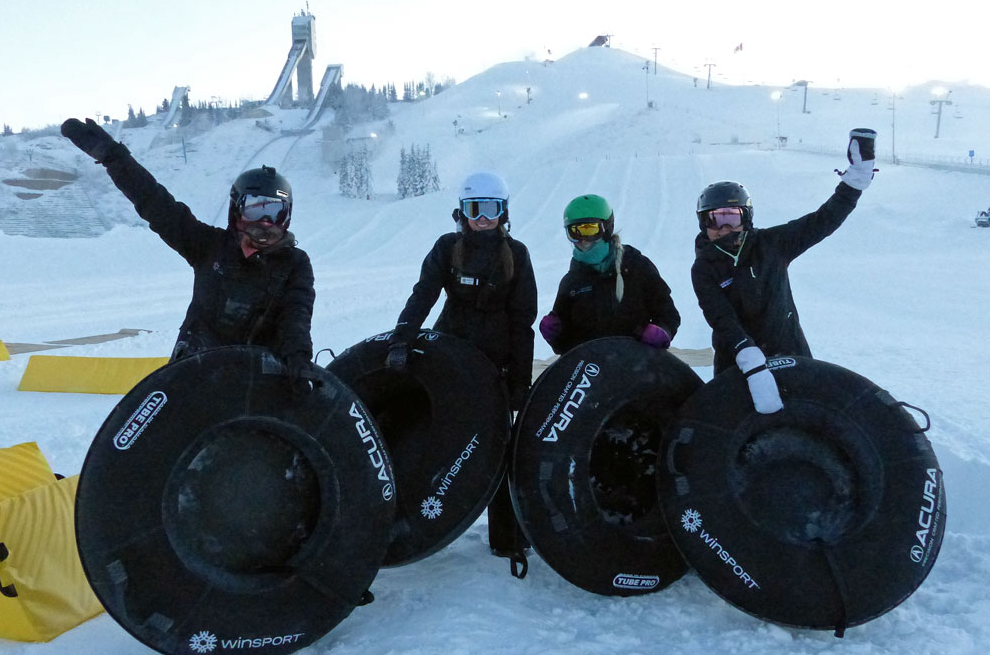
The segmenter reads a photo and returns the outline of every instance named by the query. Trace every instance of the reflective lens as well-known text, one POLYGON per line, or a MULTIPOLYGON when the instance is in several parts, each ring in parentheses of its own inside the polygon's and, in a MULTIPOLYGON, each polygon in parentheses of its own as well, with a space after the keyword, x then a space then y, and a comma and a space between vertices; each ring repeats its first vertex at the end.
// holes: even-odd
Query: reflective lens
POLYGON ((477 220, 483 217, 490 220, 494 220, 500 217, 504 210, 504 201, 501 199, 489 199, 480 198, 476 199, 466 199, 461 201, 461 211, 469 220, 477 220))
POLYGON ((594 220, 589 222, 573 223, 566 226, 566 231, 569 239, 573 242, 584 240, 593 240, 603 237, 604 227, 601 221, 594 220))
POLYGON ((241 218, 246 221, 251 222, 266 220, 274 224, 283 223, 289 214, 289 205, 287 200, 280 198, 275 198, 263 196, 245 195, 242 201, 240 209, 241 218))
POLYGON ((742 208, 735 207, 729 208, 721 208, 710 211, 708 227, 712 229, 717 229, 723 226, 736 227, 741 226, 743 212, 742 208))

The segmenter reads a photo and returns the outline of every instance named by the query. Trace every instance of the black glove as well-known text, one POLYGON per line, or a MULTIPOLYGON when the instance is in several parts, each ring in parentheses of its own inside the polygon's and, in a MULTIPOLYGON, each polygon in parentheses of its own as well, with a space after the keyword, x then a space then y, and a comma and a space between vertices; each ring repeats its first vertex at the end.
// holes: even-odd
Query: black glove
POLYGON ((293 396, 299 398, 306 396, 313 390, 313 381, 318 379, 314 370, 315 366, 307 356, 303 353, 292 353, 285 358, 285 364, 292 389, 293 396))
POLYGON ((96 160, 97 163, 106 164, 115 157, 128 152, 124 146, 116 141, 94 121, 88 117, 84 123, 74 118, 70 118, 61 125, 61 134, 70 139, 74 145, 96 160))
POLYGON ((409 349, 407 344, 403 342, 397 342, 389 346, 386 361, 386 367, 391 370, 398 372, 404 371, 407 368, 409 356, 409 349))

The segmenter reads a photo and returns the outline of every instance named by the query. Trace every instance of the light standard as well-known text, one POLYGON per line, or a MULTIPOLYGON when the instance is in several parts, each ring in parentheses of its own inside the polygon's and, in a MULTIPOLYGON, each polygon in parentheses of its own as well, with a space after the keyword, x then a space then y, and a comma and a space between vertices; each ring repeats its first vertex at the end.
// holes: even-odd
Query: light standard
POLYGON ((898 89, 893 87, 892 92, 890 109, 892 113, 891 148, 892 146, 892 163, 896 165, 897 164, 896 149, 895 145, 896 141, 896 102, 898 89))
POLYGON ((646 103, 648 109, 652 107, 649 94, 649 72, 650 66, 647 60, 642 67, 646 73, 646 103))
POLYGON ((772 92, 771 97, 776 106, 776 137, 777 147, 779 148, 781 143, 780 126, 780 101, 782 97, 782 93, 778 90, 772 92))
POLYGON ((501 117, 500 100, 501 93, 500 91, 496 91, 496 92, 498 99, 498 116, 501 117))

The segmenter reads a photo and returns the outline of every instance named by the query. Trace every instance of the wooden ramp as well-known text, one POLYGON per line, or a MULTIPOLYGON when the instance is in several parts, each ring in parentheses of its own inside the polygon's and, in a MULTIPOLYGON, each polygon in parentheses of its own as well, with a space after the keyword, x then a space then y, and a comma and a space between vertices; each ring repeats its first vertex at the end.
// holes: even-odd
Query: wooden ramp
POLYGON ((117 333, 97 335, 61 340, 47 341, 40 344, 30 343, 5 343, 6 349, 10 355, 29 353, 65 347, 75 345, 83 345, 100 343, 134 336, 143 332, 150 332, 149 330, 137 329, 121 329, 117 333))
MULTIPOLYGON (((682 349, 671 347, 668 351, 690 366, 694 367, 703 366, 713 366, 714 360, 714 352, 712 348, 694 349, 682 349)), ((554 355, 545 359, 534 359, 533 366, 533 380, 535 381, 544 370, 559 358, 559 355, 554 355)))

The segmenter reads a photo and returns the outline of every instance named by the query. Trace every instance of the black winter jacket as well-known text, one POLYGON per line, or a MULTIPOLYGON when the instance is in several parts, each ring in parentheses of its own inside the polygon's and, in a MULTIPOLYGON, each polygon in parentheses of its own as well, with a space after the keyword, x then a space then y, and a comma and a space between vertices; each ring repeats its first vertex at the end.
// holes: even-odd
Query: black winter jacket
POLYGON ((537 315, 537 288, 528 250, 522 243, 498 232, 489 233, 447 233, 441 236, 423 261, 420 278, 400 315, 390 343, 412 343, 443 289, 447 298, 433 329, 465 339, 481 350, 506 376, 510 394, 524 392, 531 384, 534 332, 532 327, 537 315), (503 239, 511 251, 513 271, 511 279, 506 283, 500 256, 503 239), (454 261, 455 245, 462 241, 462 265, 457 267, 454 261))
POLYGON ((743 347, 756 346, 768 357, 779 355, 812 356, 801 326, 789 283, 788 267, 792 260, 835 231, 853 210, 862 192, 840 182, 831 198, 815 211, 785 224, 763 229, 751 228, 736 258, 721 250, 702 233, 695 239, 696 259, 692 267, 692 282, 701 308, 713 331, 712 342, 715 353, 715 373, 734 365, 735 354, 743 347))
POLYGON ((315 296, 312 266, 306 253, 295 246, 294 238, 290 232, 278 243, 245 258, 240 246, 241 236, 232 228, 224 229, 199 222, 186 205, 178 201, 143 167, 127 153, 108 161, 107 170, 114 183, 134 205, 137 212, 164 241, 184 258, 194 270, 193 295, 181 328, 173 359, 210 347, 245 344, 265 346, 284 359, 296 352, 312 359, 311 322, 315 296))
POLYGON ((603 273, 590 266, 572 259, 569 270, 561 280, 553 309, 561 320, 562 332, 550 344, 555 353, 563 353, 584 342, 606 336, 637 336, 649 322, 664 328, 673 339, 680 324, 680 316, 673 302, 670 289, 651 260, 634 247, 618 243, 617 237, 613 237, 615 245, 623 250, 620 264, 623 280, 623 295, 620 303, 616 295, 616 271, 614 266, 603 273))

